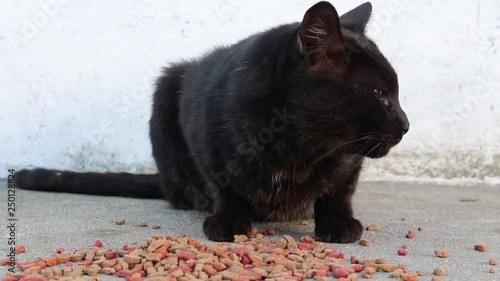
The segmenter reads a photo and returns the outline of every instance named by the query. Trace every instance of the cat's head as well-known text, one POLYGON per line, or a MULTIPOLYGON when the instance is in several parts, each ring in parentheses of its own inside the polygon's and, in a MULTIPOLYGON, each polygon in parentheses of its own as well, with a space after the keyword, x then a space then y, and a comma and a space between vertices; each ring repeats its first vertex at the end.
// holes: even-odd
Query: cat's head
POLYGON ((385 156, 392 147, 399 143, 409 128, 409 123, 406 115, 400 106, 398 97, 399 89, 397 74, 388 61, 379 50, 375 43, 366 37, 365 28, 371 15, 371 3, 366 3, 339 17, 335 8, 329 2, 319 2, 307 11, 299 29, 298 48, 302 55, 301 71, 299 72, 301 88, 296 93, 300 102, 297 106, 297 110, 299 126, 313 138, 328 140, 330 147, 342 146, 342 150, 351 153, 361 154, 374 158, 385 156))

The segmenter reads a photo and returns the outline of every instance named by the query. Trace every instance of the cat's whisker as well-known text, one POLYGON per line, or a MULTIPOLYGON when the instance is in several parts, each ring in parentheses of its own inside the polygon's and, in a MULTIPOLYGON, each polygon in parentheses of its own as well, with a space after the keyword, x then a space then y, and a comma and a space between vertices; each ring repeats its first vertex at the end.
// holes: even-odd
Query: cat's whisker
POLYGON ((371 135, 367 135, 344 143, 333 148, 325 153, 321 156, 319 157, 308 166, 308 168, 312 166, 318 162, 319 161, 323 159, 333 152, 339 148, 348 144, 366 140, 368 141, 374 138, 375 137, 371 135))

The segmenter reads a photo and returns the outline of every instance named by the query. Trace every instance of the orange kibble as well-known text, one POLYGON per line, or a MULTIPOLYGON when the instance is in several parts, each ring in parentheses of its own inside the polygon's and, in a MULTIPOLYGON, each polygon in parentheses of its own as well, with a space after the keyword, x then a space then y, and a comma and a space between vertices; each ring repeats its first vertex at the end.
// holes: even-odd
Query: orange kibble
POLYGON ((16 246, 15 246, 14 250, 15 254, 20 254, 25 252, 26 250, 26 249, 25 245, 21 244, 16 246))
POLYGON ((102 267, 114 267, 118 262, 118 260, 114 259, 116 260, 111 260, 105 261, 102 263, 102 267))
POLYGON ((45 261, 46 265, 49 266, 53 266, 57 264, 57 256, 52 256, 45 259, 45 261))
POLYGON ((167 251, 169 247, 169 245, 170 244, 166 243, 164 244, 160 247, 153 251, 155 253, 159 253, 159 254, 163 253, 167 251))

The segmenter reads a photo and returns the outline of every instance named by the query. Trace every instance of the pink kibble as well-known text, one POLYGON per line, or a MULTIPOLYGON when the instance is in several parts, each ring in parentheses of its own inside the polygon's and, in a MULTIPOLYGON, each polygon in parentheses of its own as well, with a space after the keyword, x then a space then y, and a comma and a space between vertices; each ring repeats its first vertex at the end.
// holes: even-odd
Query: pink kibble
POLYGON ((349 272, 344 268, 336 268, 332 269, 333 278, 344 278, 348 276, 349 274, 349 272))
POLYGON ((340 259, 344 259, 345 256, 343 252, 338 252, 340 253, 337 253, 331 256, 334 258, 340 259))
POLYGON ((244 264, 243 268, 246 270, 250 270, 254 268, 253 265, 249 264, 244 264))
POLYGON ((96 240, 93 246, 100 247, 104 246, 103 245, 103 244, 100 240, 96 240))
POLYGON ((402 256, 406 256, 408 252, 406 249, 403 249, 401 248, 397 250, 398 255, 402 256))
POLYGON ((180 251, 178 255, 178 258, 184 260, 194 259, 196 258, 196 254, 194 252, 190 251, 180 251))
POLYGON ((310 250, 314 248, 314 245, 309 243, 303 242, 299 242, 298 244, 298 248, 301 250, 310 250))
POLYGON ((327 272, 328 274, 327 270, 321 270, 317 269, 319 270, 314 270, 313 273, 313 277, 317 276, 322 277, 323 277, 327 276, 327 272))
POLYGON ((235 247, 233 250, 233 252, 239 256, 243 256, 245 253, 246 249, 243 245, 242 247, 235 247))
POLYGON ((407 235, 406 233, 406 238, 409 238, 410 239, 414 237, 414 233, 410 231, 409 231, 407 235))
POLYGON ((81 265, 85 266, 89 266, 91 265, 93 261, 90 259, 86 260, 83 262, 78 264, 81 265))
POLYGON ((56 249, 56 253, 59 254, 65 251, 65 248, 61 247, 60 247, 56 249))
POLYGON ((356 272, 361 272, 363 269, 363 265, 357 264, 355 264, 350 267, 356 272))
POLYGON ((357 257, 355 256, 351 256, 350 259, 351 264, 356 264, 357 262, 357 257))
POLYGON ((408 272, 407 271, 407 265, 405 264, 398 264, 398 268, 403 270, 404 273, 408 272))

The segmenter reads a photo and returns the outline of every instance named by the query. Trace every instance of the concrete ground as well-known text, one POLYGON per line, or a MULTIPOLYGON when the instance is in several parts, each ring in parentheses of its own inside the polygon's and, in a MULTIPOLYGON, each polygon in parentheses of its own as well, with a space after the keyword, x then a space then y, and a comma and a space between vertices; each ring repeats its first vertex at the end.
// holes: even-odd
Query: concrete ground
MULTIPOLYGON (((384 182, 380 183, 361 183, 354 198, 356 216, 365 225, 377 223, 381 225, 380 231, 364 233, 363 238, 371 240, 371 246, 365 248, 357 243, 333 245, 348 257, 352 255, 365 258, 386 256, 394 263, 407 263, 410 270, 424 270, 427 274, 418 280, 431 280, 433 268, 444 267, 447 273, 443 280, 500 280, 500 265, 495 266, 497 273, 488 273, 491 267, 488 263, 490 258, 500 259, 500 186, 442 186, 384 182), (452 250, 452 256, 445 259, 437 258, 433 251, 440 248, 452 250), (420 226, 426 228, 411 239, 404 238, 407 232, 420 226), (408 243, 408 256, 398 256, 395 250, 408 243), (474 251, 474 244, 487 244, 487 252, 474 251), (408 217, 404 222, 402 216, 408 217)), ((26 245, 28 251, 17 258, 22 261, 52 254, 57 247, 69 249, 88 248, 97 239, 103 240, 105 247, 120 247, 133 241, 141 243, 151 234, 186 234, 208 243, 200 228, 205 214, 195 211, 172 210, 163 200, 146 200, 26 191, 18 189, 16 194, 17 242, 26 245), (135 227, 136 223, 141 221, 162 226, 157 230, 135 227), (122 215, 126 217, 125 225, 115 225, 114 220, 122 215)), ((303 235, 313 235, 314 223, 304 226, 291 222, 255 224, 259 229, 272 228, 278 230, 278 235, 291 234, 297 238, 303 235)), ((0 182, 2 218, 7 225, 7 195, 5 184, 0 182)), ((1 258, 5 257, 7 248, 7 229, 2 227, 4 241, 0 242, 1 258)), ((377 273, 373 280, 387 279, 389 274, 377 273)), ((7 267, 0 267, 0 275, 4 275, 7 267)), ((108 276, 105 280, 114 280, 108 276)))

